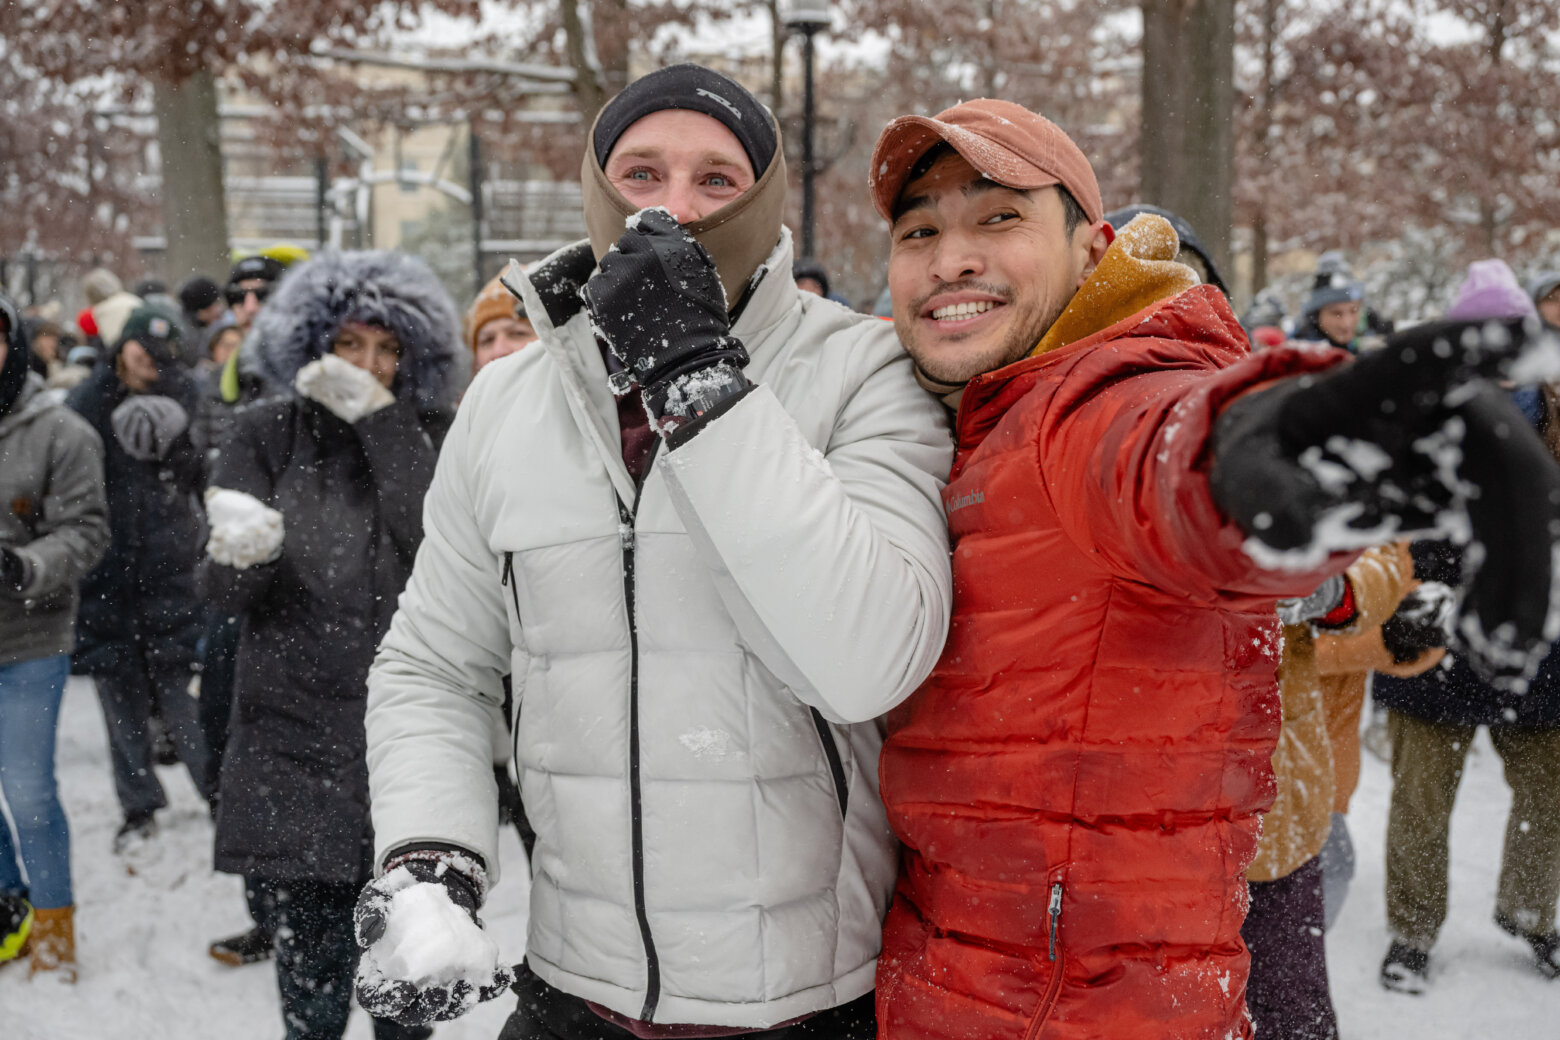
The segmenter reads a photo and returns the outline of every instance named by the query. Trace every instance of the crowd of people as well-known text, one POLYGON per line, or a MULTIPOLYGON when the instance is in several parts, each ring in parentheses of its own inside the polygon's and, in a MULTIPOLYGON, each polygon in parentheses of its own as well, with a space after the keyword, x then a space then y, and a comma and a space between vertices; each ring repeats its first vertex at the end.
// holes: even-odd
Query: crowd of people
POLYGON ((493 279, 462 312, 424 262, 399 252, 270 250, 177 288, 91 271, 72 324, 0 301, 0 865, 0 965, 76 978, 70 838, 52 755, 66 677, 90 675, 102 707, 121 819, 112 853, 134 859, 168 800, 154 765, 181 764, 215 820, 215 868, 242 876, 252 927, 209 946, 224 965, 273 962, 288 1040, 340 1040, 355 992, 378 1038, 419 1037, 482 1000, 518 995, 502 1040, 747 1036, 756 1040, 1144 1036, 1338 1037, 1323 943, 1354 873, 1346 813, 1358 779, 1366 699, 1385 715, 1393 784, 1387 851, 1386 989, 1423 993, 1447 904, 1449 816, 1474 731, 1487 726, 1513 794, 1493 921, 1528 946, 1535 971, 1560 978, 1560 657, 1550 657, 1553 528, 1560 514, 1560 346, 1560 272, 1538 272, 1525 288, 1501 260, 1473 264, 1444 319, 1395 330, 1338 252, 1324 255, 1298 315, 1265 291, 1237 321, 1215 260, 1186 220, 1148 204, 1107 211, 1088 160, 1060 128, 1016 104, 985 99, 891 122, 877 142, 868 192, 891 237, 885 320, 842 306, 816 260, 792 258, 779 127, 745 88, 710 69, 679 64, 633 82, 600 111, 583 157, 587 240, 493 279), (479 920, 504 819, 522 828, 532 881, 524 963, 506 965, 479 920))

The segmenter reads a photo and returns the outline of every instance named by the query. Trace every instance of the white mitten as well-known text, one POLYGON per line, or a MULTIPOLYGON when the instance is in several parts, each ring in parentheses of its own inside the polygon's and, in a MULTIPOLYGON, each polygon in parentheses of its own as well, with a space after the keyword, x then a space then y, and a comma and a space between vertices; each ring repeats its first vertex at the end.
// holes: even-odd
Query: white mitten
POLYGON ((210 532, 206 552, 215 562, 241 570, 258 565, 272 562, 280 557, 284 538, 283 515, 247 493, 211 486, 204 494, 210 532))
POLYGON ((333 354, 327 354, 301 368, 295 379, 295 386, 300 394, 319 403, 348 423, 353 423, 393 403, 394 395, 370 373, 333 354))

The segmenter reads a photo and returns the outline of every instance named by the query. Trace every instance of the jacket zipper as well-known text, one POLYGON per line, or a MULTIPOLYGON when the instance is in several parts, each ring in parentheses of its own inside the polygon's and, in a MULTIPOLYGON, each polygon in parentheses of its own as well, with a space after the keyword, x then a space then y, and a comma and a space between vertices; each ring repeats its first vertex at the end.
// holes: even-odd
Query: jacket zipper
MULTIPOLYGON (((511 756, 515 765, 517 782, 520 774, 518 741, 519 737, 518 717, 520 706, 512 697, 513 676, 507 678, 506 690, 509 710, 505 721, 510 727, 511 756)), ((518 577, 514 574, 513 551, 505 551, 503 568, 501 578, 501 587, 509 587, 515 614, 515 623, 518 628, 522 627, 521 613, 518 597, 518 577)))
POLYGON ((1025 1035, 1025 1040, 1035 1040, 1046 1023, 1058 997, 1065 970, 1065 959, 1060 953, 1058 947, 1064 885, 1059 879, 1051 884, 1048 908, 1049 923, 1048 958, 1052 964, 1050 980, 1025 1035))
POLYGON ((841 813, 843 819, 848 818, 848 791, 846 774, 838 748, 828 723, 816 708, 809 707, 814 724, 819 736, 830 771, 841 813))
POLYGON ((630 696, 629 771, 631 810, 632 869, 635 910, 647 961, 646 998, 638 1018, 644 1022, 651 1022, 658 1003, 660 982, 658 956, 648 920, 645 894, 643 829, 641 805, 639 699, 639 656, 636 611, 636 589, 635 566, 636 538, 635 523, 642 487, 641 483, 631 509, 618 498, 624 591, 630 644, 630 696))
POLYGON ((1060 922, 1063 891, 1063 884, 1059 881, 1051 885, 1050 899, 1048 907, 1049 925, 1049 935, 1048 948, 1049 960, 1053 962, 1057 960, 1057 941, 1060 922))

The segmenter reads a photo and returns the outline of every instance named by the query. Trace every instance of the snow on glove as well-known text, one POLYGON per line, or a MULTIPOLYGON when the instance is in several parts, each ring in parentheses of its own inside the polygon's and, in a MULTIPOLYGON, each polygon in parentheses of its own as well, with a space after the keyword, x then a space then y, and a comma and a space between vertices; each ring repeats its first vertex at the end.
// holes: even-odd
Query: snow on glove
POLYGON ((241 570, 272 562, 280 557, 285 534, 283 514, 246 493, 213 486, 207 489, 204 495, 210 532, 205 552, 216 562, 241 570))
POLYGON ((412 1026, 458 1018, 479 1003, 503 994, 515 980, 512 968, 500 962, 498 947, 484 931, 477 915, 478 888, 457 869, 453 869, 443 853, 432 859, 409 858, 364 887, 354 912, 355 936, 362 953, 356 977, 357 1002, 372 1015, 412 1026))
POLYGON ((166 396, 136 394, 129 397, 111 413, 111 426, 118 441, 125 452, 133 458, 143 461, 157 461, 165 458, 175 442, 189 427, 189 414, 178 402, 166 396))
POLYGON ((1446 585, 1438 582, 1424 582, 1404 596, 1392 616, 1380 626, 1383 644, 1398 665, 1416 661, 1426 650, 1445 647, 1448 642, 1456 608, 1456 591, 1446 585))
POLYGON ((740 372, 750 358, 742 342, 731 335, 725 295, 715 265, 706 251, 663 206, 640 211, 628 219, 625 233, 604 257, 581 291, 596 331, 642 389, 647 413, 657 421, 669 415, 679 419, 695 418, 747 390, 749 385, 740 372))
POLYGON ((1486 380, 1494 378, 1530 378, 1553 369, 1560 346, 1534 323, 1511 321, 1431 323, 1389 337, 1382 348, 1320 376, 1294 377, 1231 403, 1215 425, 1211 487, 1215 501, 1249 536, 1247 550, 1260 562, 1273 568, 1318 566, 1327 553, 1413 536, 1448 538, 1466 547, 1461 610, 1456 626, 1470 664, 1496 685, 1519 685, 1532 675, 1558 631, 1551 610, 1555 541, 1560 532, 1560 467, 1508 397, 1486 380))
POLYGON ((394 403, 394 395, 371 374, 333 354, 327 354, 301 367, 295 378, 295 386, 300 394, 317 402, 350 425, 394 403))

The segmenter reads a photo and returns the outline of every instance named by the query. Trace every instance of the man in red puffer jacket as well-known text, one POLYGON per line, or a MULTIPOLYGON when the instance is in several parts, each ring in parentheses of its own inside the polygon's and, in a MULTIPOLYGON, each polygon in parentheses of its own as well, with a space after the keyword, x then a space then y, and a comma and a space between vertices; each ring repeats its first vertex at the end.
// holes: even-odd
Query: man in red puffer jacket
POLYGON ((893 228, 889 278, 896 328, 924 383, 957 410, 956 459, 943 499, 953 545, 954 609, 948 642, 933 675, 891 716, 879 772, 890 821, 906 847, 877 973, 880 1037, 991 1040, 1250 1037, 1244 1002, 1246 874, 1274 788, 1271 760, 1281 720, 1274 676, 1281 642, 1273 601, 1330 588, 1334 599, 1309 607, 1345 628, 1354 612, 1344 582, 1328 581, 1384 533, 1471 521, 1483 545, 1535 545, 1472 580, 1464 624, 1483 634, 1510 620, 1509 641, 1486 639, 1488 663, 1530 674, 1543 650, 1552 506, 1517 506, 1492 487, 1470 495, 1467 480, 1493 469, 1560 490, 1560 473, 1503 400, 1477 380, 1507 364, 1526 333, 1508 325, 1488 341, 1459 327, 1423 327, 1359 363, 1336 350, 1276 348, 1254 356, 1223 295, 1176 262, 1177 237, 1164 218, 1147 215, 1114 232, 1087 159, 1058 127, 1014 104, 980 99, 931 117, 901 117, 884 130, 872 162, 874 203, 893 228), (1466 429, 1458 483, 1413 447, 1453 417, 1466 429), (1461 382, 1468 391, 1448 405, 1438 391, 1461 382))

